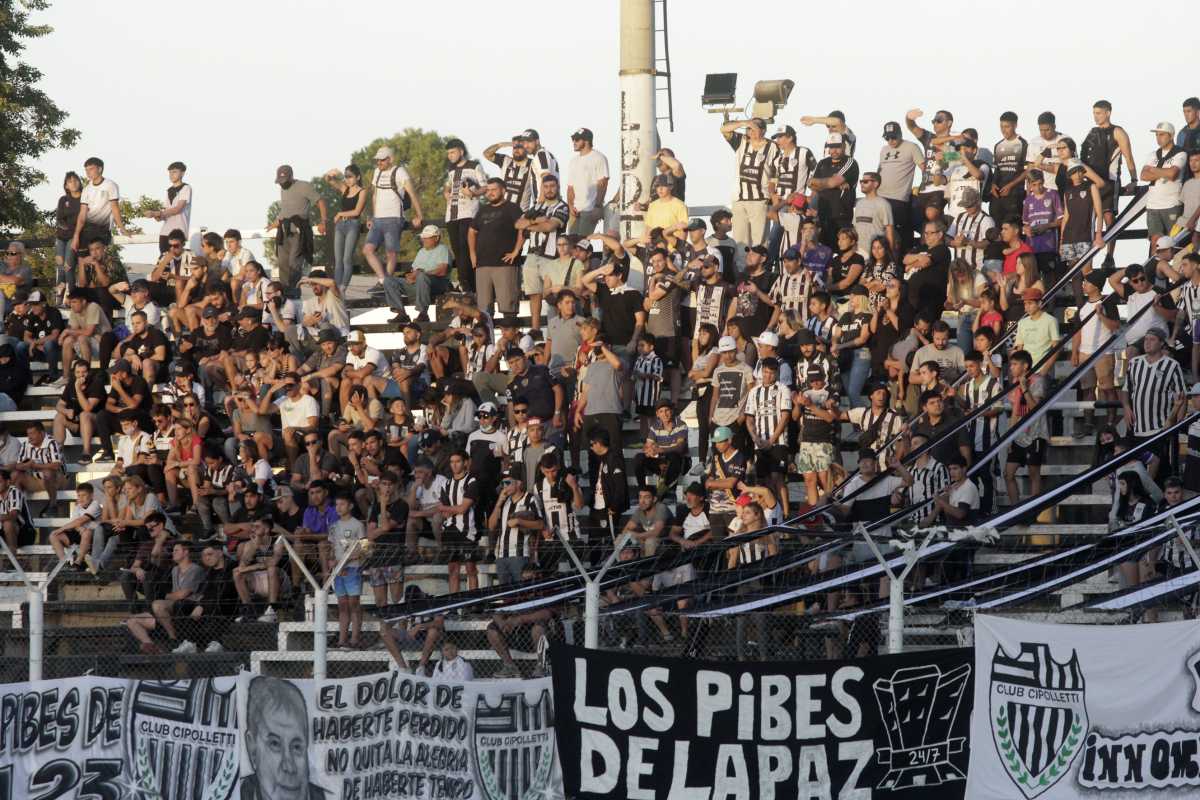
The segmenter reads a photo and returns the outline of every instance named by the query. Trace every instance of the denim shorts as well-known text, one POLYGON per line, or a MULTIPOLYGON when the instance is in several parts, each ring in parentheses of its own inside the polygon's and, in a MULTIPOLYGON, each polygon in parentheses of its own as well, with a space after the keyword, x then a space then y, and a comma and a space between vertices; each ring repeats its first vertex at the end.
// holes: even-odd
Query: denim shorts
POLYGON ((399 252, 401 235, 406 225, 406 221, 403 217, 389 218, 375 218, 367 237, 367 243, 377 248, 383 243, 387 252, 399 252))
POLYGON ((347 566, 335 577, 334 584, 335 597, 360 597, 362 590, 362 573, 360 568, 347 566))

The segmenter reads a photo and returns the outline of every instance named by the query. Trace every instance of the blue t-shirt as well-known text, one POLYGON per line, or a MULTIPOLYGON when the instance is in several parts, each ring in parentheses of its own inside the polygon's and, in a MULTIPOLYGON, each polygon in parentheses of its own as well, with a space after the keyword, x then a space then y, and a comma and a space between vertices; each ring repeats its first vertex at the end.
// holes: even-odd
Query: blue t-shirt
POLYGON ((431 249, 427 249, 423 247, 417 252, 413 259, 412 264, 414 270, 431 271, 441 264, 448 264, 450 260, 449 251, 445 244, 441 243, 431 249))

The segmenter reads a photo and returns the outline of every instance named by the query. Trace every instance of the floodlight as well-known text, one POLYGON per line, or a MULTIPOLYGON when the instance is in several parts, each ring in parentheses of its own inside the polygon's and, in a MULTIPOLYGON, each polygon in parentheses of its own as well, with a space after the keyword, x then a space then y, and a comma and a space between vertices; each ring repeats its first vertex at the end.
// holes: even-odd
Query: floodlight
POLYGON ((715 73, 706 75, 704 88, 701 100, 701 106, 732 106, 736 104, 736 93, 737 73, 715 73))

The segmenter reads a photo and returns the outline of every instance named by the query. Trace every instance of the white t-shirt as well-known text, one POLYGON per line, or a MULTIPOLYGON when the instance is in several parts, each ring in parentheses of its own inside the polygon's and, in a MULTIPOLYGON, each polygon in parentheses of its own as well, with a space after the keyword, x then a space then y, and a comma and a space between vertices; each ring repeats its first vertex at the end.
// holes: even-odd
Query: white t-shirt
POLYGON ((980 498, 978 489, 973 480, 968 479, 962 482, 962 484, 956 488, 951 489, 949 496, 949 501, 951 505, 956 507, 965 503, 971 511, 978 511, 980 507, 980 498))
POLYGON ((379 350, 369 347, 365 348, 361 357, 354 355, 354 353, 348 349, 346 359, 346 364, 353 369, 359 369, 368 364, 373 364, 375 368, 374 376, 379 377, 386 377, 388 368, 388 363, 386 359, 379 350))
POLYGON ((247 263, 255 259, 253 255, 246 247, 241 247, 236 254, 231 254, 226 250, 221 263, 223 268, 233 277, 240 278, 242 268, 247 263))
POLYGON ((138 455, 153 455, 156 451, 153 437, 149 434, 138 430, 132 437, 125 435, 119 436, 115 455, 126 468, 138 464, 138 455))
POLYGON ((387 170, 376 170, 372 178, 373 194, 373 215, 375 219, 390 218, 403 217, 403 208, 400 196, 397 192, 404 193, 404 184, 410 180, 409 174, 403 166, 395 166, 387 170), (395 182, 393 187, 393 174, 395 182))
POLYGON ((128 319, 136 311, 140 310, 146 315, 148 327, 160 327, 162 316, 161 311, 157 305, 152 301, 148 302, 143 308, 137 309, 132 298, 131 294, 126 294, 123 304, 123 308, 125 312, 125 318, 128 319))
POLYGON ((1094 310, 1098 312, 1103 303, 1102 299, 1094 302, 1086 302, 1078 307, 1077 319, 1084 319, 1091 315, 1080 328, 1080 353, 1085 354, 1090 354, 1095 352, 1106 342, 1110 335, 1108 329, 1104 327, 1099 313, 1091 314, 1094 310))
POLYGON ((320 408, 318 402, 312 395, 302 394, 295 401, 286 396, 276 403, 280 413, 282 427, 307 428, 309 418, 320 417, 320 408))
MULTIPOLYGON (((1169 209, 1182 204, 1182 180, 1187 161, 1187 156, 1182 150, 1163 161, 1161 168, 1178 167, 1179 173, 1174 180, 1159 178, 1150 183, 1147 192, 1147 208, 1153 210, 1169 209)), ((1149 154, 1144 163, 1148 166, 1158 167, 1161 150, 1157 149, 1149 154)))
POLYGON ((91 224, 109 226, 112 221, 111 201, 119 200, 119 188, 111 179, 103 178, 98 186, 89 181, 85 182, 80 199, 81 204, 87 205, 86 222, 91 224))
POLYGON ((435 664, 433 677, 449 681, 470 681, 474 680, 473 666, 459 655, 454 659, 449 661, 441 660, 435 664))
POLYGON ((567 178, 568 187, 574 188, 574 208, 580 212, 591 210, 599 206, 603 200, 597 190, 598 181, 610 177, 607 159, 601 152, 593 150, 587 154, 574 156, 568 165, 567 178))
POLYGON ((183 204, 181 211, 177 214, 164 218, 160 232, 160 236, 167 236, 175 229, 181 230, 187 236, 189 228, 192 200, 192 189, 191 185, 183 184, 172 203, 168 198, 164 204, 165 209, 181 203, 183 204))

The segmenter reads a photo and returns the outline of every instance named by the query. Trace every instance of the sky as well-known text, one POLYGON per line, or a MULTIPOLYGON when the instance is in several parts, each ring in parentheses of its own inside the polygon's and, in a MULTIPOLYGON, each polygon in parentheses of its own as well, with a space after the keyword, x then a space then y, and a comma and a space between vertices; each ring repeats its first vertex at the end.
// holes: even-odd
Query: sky
MULTIPOLYGON (((55 27, 54 33, 29 45, 25 58, 44 72, 42 85, 83 133, 76 148, 46 154, 39 165, 52 179, 34 193, 39 205, 51 209, 60 193, 62 174, 98 154, 125 197, 165 195, 167 163, 183 160, 194 192, 193 228, 261 228, 267 207, 277 196, 273 168, 290 162, 302 178, 344 165, 351 151, 379 136, 414 127, 462 137, 474 154, 526 127, 538 128, 548 149, 565 162, 571 153, 569 132, 582 125, 595 131, 595 145, 617 167, 619 1, 503 5, 475 0, 442 3, 301 0, 186 4, 125 0, 110 4, 59 0, 34 20, 55 27)), ((755 80, 790 78, 797 84, 777 125, 840 108, 858 137, 861 168, 875 168, 883 123, 902 119, 909 108, 951 109, 959 126, 977 127, 986 145, 996 140, 999 113, 1014 109, 1026 138, 1036 135, 1036 114, 1048 109, 1057 113, 1060 130, 1081 140, 1091 124, 1091 104, 1102 96, 1114 104, 1113 121, 1128 129, 1139 165, 1155 146, 1150 129, 1163 118, 1180 127, 1182 99, 1200 92, 1193 63, 1161 18, 1107 0, 1043 2, 888 2, 769 4, 742 23, 737 5, 713 0, 675 0, 668 5, 676 131, 659 130, 663 144, 675 148, 689 174, 688 200, 701 206, 728 203, 734 187, 734 157, 717 132, 722 120, 698 105, 706 72, 738 72, 738 100, 748 100, 755 80)), ((819 150, 826 131, 800 128, 800 143, 819 150)))

